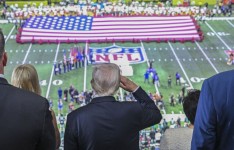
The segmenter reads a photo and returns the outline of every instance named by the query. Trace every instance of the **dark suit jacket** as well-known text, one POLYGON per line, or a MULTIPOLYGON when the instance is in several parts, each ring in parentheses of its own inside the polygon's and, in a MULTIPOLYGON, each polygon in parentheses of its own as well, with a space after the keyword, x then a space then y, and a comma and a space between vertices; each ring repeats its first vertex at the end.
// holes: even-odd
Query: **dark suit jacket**
POLYGON ((193 135, 192 144, 192 150, 234 150, 234 70, 228 71, 214 76, 204 81, 202 88, 198 106, 196 115, 193 135))
POLYGON ((66 128, 65 133, 65 150, 135 150, 139 149, 139 131, 145 128, 153 125, 160 122, 162 117, 159 110, 154 103, 146 93, 140 88, 133 94, 137 101, 138 102, 120 102, 116 101, 114 97, 110 96, 100 97, 94 98, 91 103, 74 111, 68 115, 66 128))
POLYGON ((0 78, 0 139, 0 149, 3 150, 55 150, 55 136, 51 113, 49 110, 49 106, 48 101, 44 98, 31 92, 26 91, 15 87, 8 84, 4 78, 0 78))

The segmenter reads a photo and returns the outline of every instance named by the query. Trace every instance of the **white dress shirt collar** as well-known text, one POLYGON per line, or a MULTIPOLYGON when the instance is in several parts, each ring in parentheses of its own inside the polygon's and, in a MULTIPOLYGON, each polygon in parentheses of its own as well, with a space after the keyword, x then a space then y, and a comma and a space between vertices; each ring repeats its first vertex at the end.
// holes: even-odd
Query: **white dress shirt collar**
POLYGON ((0 77, 3 78, 4 78, 4 75, 2 74, 0 74, 0 77))

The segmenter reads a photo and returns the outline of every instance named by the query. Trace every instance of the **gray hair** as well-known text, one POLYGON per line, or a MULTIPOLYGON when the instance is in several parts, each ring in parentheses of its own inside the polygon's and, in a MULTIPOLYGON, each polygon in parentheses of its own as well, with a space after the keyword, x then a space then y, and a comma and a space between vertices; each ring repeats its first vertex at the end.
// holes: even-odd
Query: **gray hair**
POLYGON ((114 95, 119 88, 120 84, 120 70, 118 66, 115 64, 109 63, 107 64, 99 64, 94 66, 92 76, 91 85, 95 94, 94 97, 101 96, 110 96, 114 95))

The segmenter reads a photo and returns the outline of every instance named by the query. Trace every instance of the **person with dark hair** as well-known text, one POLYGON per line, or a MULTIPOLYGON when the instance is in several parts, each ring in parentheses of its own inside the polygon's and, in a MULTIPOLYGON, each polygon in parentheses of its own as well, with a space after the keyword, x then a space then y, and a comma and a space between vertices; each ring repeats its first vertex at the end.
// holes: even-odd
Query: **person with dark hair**
POLYGON ((171 150, 169 149, 176 150, 187 150, 191 148, 191 143, 193 131, 193 127, 196 114, 197 107, 199 99, 200 94, 200 90, 192 89, 194 90, 189 91, 187 95, 187 96, 184 97, 183 102, 183 109, 185 114, 190 122, 189 126, 184 128, 180 128, 170 129, 167 130, 162 138, 160 145, 160 150, 171 150))
POLYGON ((0 28, 0 92, 1 90, 0 99, 1 104, 0 107, 0 119, 2 122, 0 125, 0 149, 7 150, 55 150, 56 145, 55 140, 55 134, 54 127, 52 121, 52 116, 49 110, 49 105, 48 100, 42 97, 35 93, 12 86, 7 81, 4 77, 4 68, 7 64, 7 55, 5 51, 5 42, 3 34, 0 28))
POLYGON ((65 74, 66 72, 66 61, 63 61, 63 70, 65 74))
POLYGON ((66 101, 67 103, 68 97, 68 89, 66 87, 63 92, 64 96, 64 101, 66 101))
POLYGON ((183 86, 181 90, 181 93, 180 93, 182 97, 183 98, 184 98, 185 92, 185 86, 183 86))
POLYGON ((60 62, 58 62, 58 72, 60 75, 62 71, 61 67, 62 63, 60 62))
POLYGON ((175 104, 175 100, 173 92, 170 97, 170 106, 173 106, 174 108, 175 104))
POLYGON ((172 79, 170 74, 168 77, 168 87, 171 87, 172 79))
POLYGON ((76 103, 79 103, 79 93, 77 89, 74 89, 73 95, 75 96, 73 96, 76 103))
POLYGON ((190 125, 189 126, 193 127, 196 114, 197 107, 199 99, 200 94, 200 90, 193 89, 189 91, 188 92, 187 96, 184 97, 183 102, 183 109, 185 113, 185 114, 190 122, 190 125))
POLYGON ((203 82, 200 99, 199 100, 197 111, 195 119, 194 129, 192 141, 192 145, 191 149, 194 150, 200 149, 211 150, 233 150, 234 146, 234 115, 233 111, 234 105, 234 69, 229 71, 223 72, 213 76, 213 77, 207 79, 203 82))
POLYGON ((68 73, 70 70, 70 62, 68 58, 66 61, 67 68, 66 66, 67 70, 68 73))
POLYGON ((93 91, 93 98, 91 102, 85 106, 79 108, 68 115, 65 133, 64 150, 115 150, 135 150, 139 149, 139 131, 160 122, 162 116, 158 108, 144 90, 129 79, 120 75, 120 68, 115 64, 107 63, 109 64, 99 64, 94 66, 92 75, 91 84, 93 91), (137 102, 118 102, 114 97, 120 86, 127 91, 132 92, 137 102))

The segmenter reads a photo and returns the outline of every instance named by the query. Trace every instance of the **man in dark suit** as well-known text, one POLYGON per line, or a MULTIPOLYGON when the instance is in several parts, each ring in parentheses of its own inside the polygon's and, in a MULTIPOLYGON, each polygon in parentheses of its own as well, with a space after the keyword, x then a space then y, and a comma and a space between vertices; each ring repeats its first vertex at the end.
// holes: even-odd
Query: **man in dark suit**
POLYGON ((4 77, 4 68, 7 63, 7 56, 5 50, 4 51, 5 41, 2 32, 0 28, 0 121, 1 119, 0 128, 0 149, 3 150, 55 150, 55 136, 51 113, 49 110, 49 105, 47 100, 36 94, 15 87, 10 85, 4 77))
POLYGON ((74 111, 68 115, 66 128, 65 131, 65 150, 135 150, 139 149, 139 131, 145 128, 160 122, 162 117, 159 110, 154 103, 143 89, 127 78, 120 75, 120 70, 118 66, 114 64, 100 64, 94 66, 91 83, 93 90, 93 99, 89 104, 74 111), (117 102, 113 96, 118 90, 120 86, 127 91, 132 92, 137 102, 117 102))
POLYGON ((192 150, 234 150, 234 115, 233 111, 234 107, 234 70, 224 72, 216 75, 204 81, 202 88, 197 110, 194 127, 192 142, 192 150))

